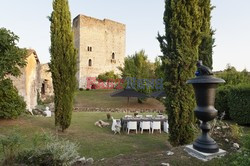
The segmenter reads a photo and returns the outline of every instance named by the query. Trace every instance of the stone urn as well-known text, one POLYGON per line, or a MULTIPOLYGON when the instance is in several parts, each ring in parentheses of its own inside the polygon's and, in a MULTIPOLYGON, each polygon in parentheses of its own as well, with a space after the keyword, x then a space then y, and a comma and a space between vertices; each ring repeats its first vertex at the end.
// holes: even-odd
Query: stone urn
POLYGON ((216 142, 209 136, 209 132, 211 128, 211 127, 208 122, 212 120, 217 116, 217 112, 218 112, 214 107, 216 88, 219 83, 223 83, 226 82, 222 79, 214 77, 212 71, 207 67, 203 65, 202 66, 202 61, 198 61, 197 65, 198 69, 196 73, 196 77, 187 81, 188 84, 192 84, 195 92, 195 96, 197 104, 197 106, 194 111, 195 114, 198 119, 202 121, 200 127, 202 131, 202 135, 198 137, 193 144, 193 148, 201 152, 208 153, 215 153, 219 151, 219 148, 216 142))

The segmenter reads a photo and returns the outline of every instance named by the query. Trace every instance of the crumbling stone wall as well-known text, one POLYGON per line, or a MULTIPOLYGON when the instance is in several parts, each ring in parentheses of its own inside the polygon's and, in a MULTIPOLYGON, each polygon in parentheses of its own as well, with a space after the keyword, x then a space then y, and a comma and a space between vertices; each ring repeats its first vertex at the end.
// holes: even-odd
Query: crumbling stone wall
POLYGON ((39 90, 41 99, 43 101, 51 97, 52 95, 53 97, 53 89, 52 76, 50 71, 49 66, 48 64, 41 64, 40 69, 40 92, 39 90))
POLYGON ((11 77, 12 80, 15 87, 17 88, 20 95, 23 96, 27 106, 27 109, 30 111, 36 107, 37 103, 37 98, 39 90, 39 69, 40 63, 36 53, 34 50, 28 50, 28 53, 26 61, 27 63, 25 67, 21 69, 22 75, 18 77, 11 77))

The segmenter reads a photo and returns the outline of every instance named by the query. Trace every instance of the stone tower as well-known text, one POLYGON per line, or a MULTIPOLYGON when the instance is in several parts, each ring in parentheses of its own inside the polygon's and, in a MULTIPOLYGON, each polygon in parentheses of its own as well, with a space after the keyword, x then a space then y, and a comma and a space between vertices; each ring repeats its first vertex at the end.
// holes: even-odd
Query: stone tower
POLYGON ((92 77, 96 77, 100 74, 113 70, 117 74, 121 74, 117 67, 121 66, 122 68, 124 62, 125 54, 126 33, 126 29, 125 25, 108 19, 101 20, 87 16, 79 15, 73 19, 74 40, 75 46, 78 51, 78 71, 77 76, 79 88, 86 88, 87 82, 87 78, 92 77))

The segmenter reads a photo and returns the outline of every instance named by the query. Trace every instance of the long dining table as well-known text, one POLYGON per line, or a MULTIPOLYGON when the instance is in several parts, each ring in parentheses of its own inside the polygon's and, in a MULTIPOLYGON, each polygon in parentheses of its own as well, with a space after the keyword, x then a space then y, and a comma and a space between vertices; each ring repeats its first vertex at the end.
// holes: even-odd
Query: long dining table
POLYGON ((162 130, 163 128, 164 122, 168 121, 168 118, 166 117, 158 118, 160 117, 152 117, 148 118, 144 117, 143 118, 135 117, 125 117, 121 118, 121 123, 122 129, 124 132, 125 128, 126 130, 127 122, 132 121, 136 121, 137 123, 138 129, 139 127, 140 122, 145 121, 149 121, 151 122, 156 121, 160 121, 161 123, 162 130))

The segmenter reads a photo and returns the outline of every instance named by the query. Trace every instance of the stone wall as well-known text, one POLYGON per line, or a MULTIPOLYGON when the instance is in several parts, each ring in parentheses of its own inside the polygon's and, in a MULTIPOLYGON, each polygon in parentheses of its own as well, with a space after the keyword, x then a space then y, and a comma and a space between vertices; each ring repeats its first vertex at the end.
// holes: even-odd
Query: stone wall
POLYGON ((52 76, 50 71, 49 66, 48 64, 41 64, 40 69, 40 92, 39 90, 41 99, 43 101, 47 99, 48 99, 54 95, 53 93, 53 89, 52 76))
POLYGON ((146 112, 159 113, 164 113, 165 111, 165 109, 143 109, 127 108, 106 108, 84 107, 74 107, 74 111, 77 112, 116 112, 133 113, 137 112, 140 113, 146 112))
POLYGON ((101 20, 86 16, 82 15, 78 15, 73 21, 74 38, 75 46, 78 50, 78 70, 77 77, 79 85, 79 88, 86 88, 86 77, 97 77, 99 74, 114 70, 113 71, 117 74, 121 74, 117 67, 123 66, 124 62, 125 52, 126 29, 125 25, 108 19, 101 20))
POLYGON ((37 98, 39 90, 39 80, 40 82, 39 71, 40 63, 37 56, 36 52, 33 50, 28 50, 28 53, 26 61, 27 63, 25 67, 21 69, 22 75, 18 77, 11 77, 12 80, 14 85, 18 90, 19 94, 24 97, 24 99, 27 105, 27 109, 30 111, 36 107, 37 103, 37 98))

